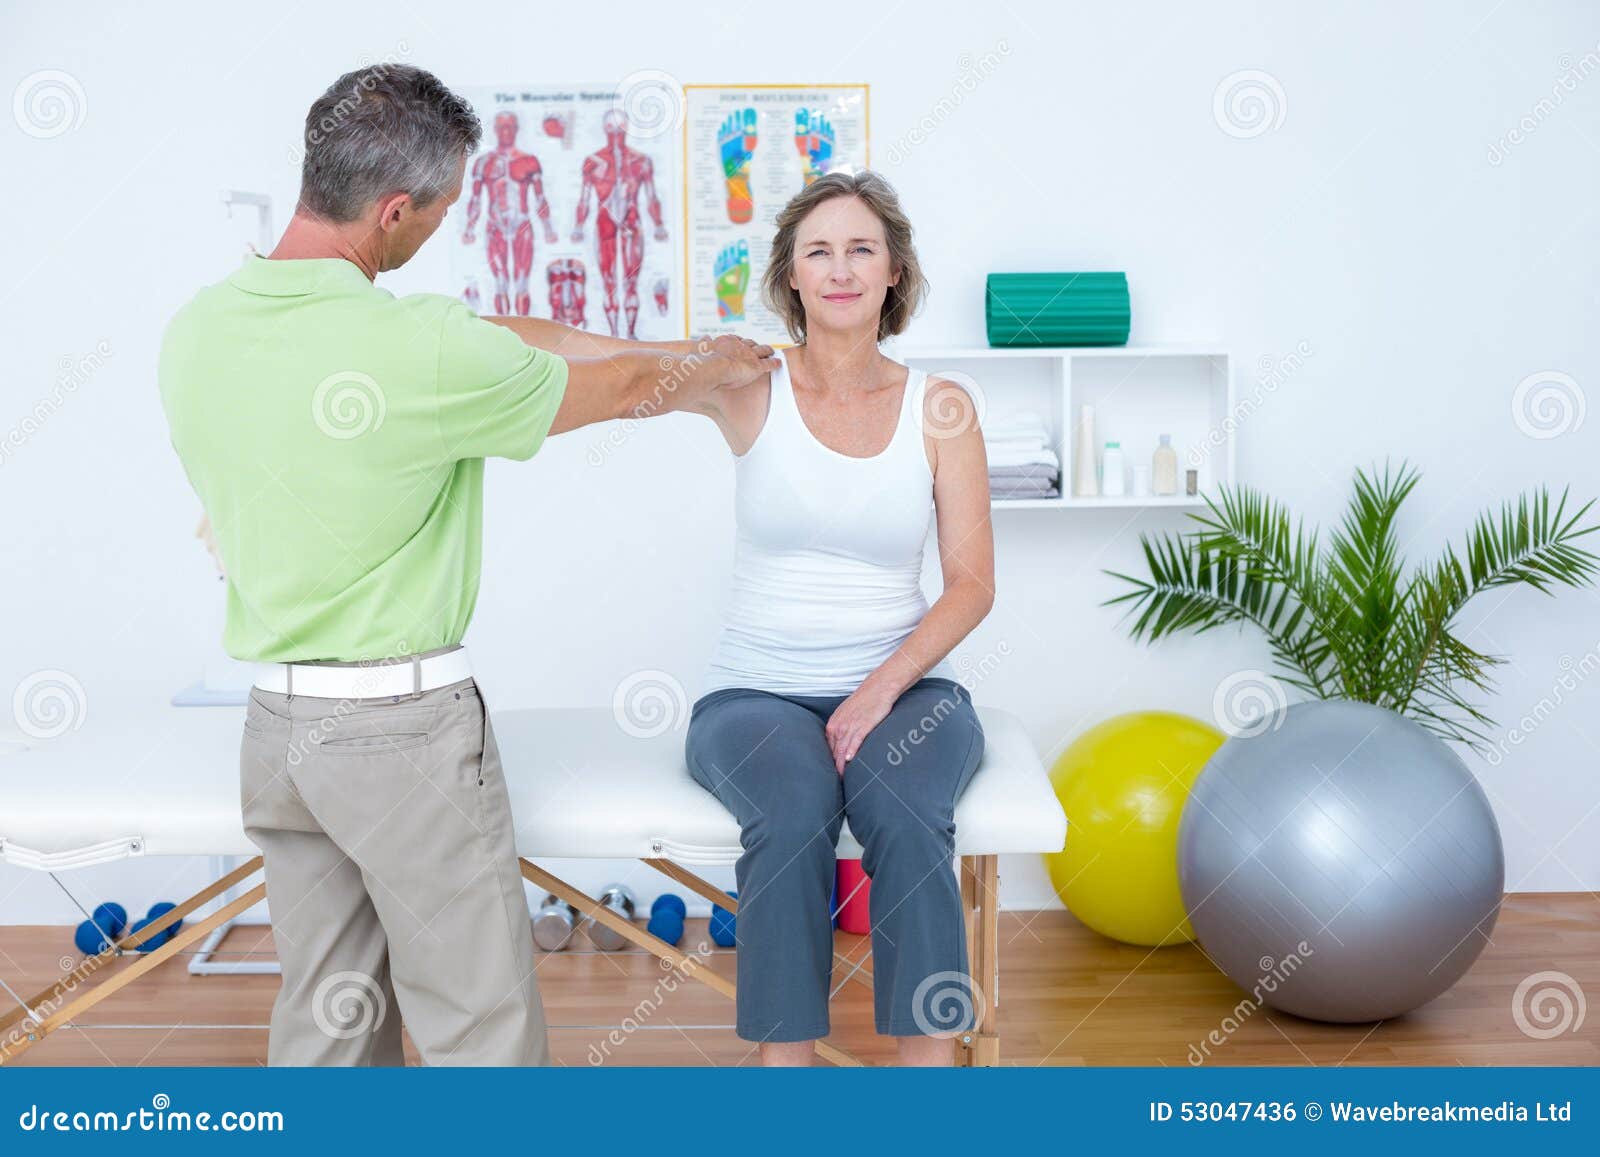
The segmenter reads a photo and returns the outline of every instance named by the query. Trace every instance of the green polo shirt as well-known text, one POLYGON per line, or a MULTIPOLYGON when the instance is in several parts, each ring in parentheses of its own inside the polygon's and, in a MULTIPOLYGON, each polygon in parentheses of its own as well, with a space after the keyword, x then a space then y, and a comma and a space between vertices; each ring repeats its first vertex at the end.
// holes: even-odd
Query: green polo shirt
POLYGON ((356 265, 341 259, 273 260, 251 255, 234 275, 202 290, 168 323, 159 358, 159 388, 175 449, 211 522, 228 580, 224 650, 248 661, 357 660, 421 652, 461 642, 476 603, 481 559, 483 458, 490 456, 526 460, 541 446, 565 391, 569 369, 562 357, 527 346, 512 331, 482 320, 456 299, 427 293, 399 298, 373 285, 356 265))

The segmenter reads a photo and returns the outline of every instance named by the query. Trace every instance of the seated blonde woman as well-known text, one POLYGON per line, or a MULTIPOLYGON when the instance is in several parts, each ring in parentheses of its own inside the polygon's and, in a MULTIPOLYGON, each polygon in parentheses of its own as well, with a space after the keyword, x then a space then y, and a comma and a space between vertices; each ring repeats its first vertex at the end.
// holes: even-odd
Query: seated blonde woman
POLYGON ((986 460, 973 402, 963 388, 892 361, 878 343, 904 330, 926 291, 909 224, 890 185, 877 173, 826 174, 793 199, 780 215, 762 291, 798 344, 782 352, 780 367, 742 390, 723 393, 706 406, 737 459, 737 539, 729 611, 702 696, 694 705, 686 744, 690 771, 740 820, 743 851, 735 869, 739 891, 737 1033, 760 1044, 764 1064, 809 1064, 815 1040, 828 1034, 833 939, 829 908, 836 844, 844 819, 862 844, 870 889, 876 1029, 895 1038, 902 1064, 951 1064, 953 1051, 951 1008, 971 1005, 962 914, 952 866, 955 804, 983 754, 983 733, 967 690, 953 678, 946 656, 985 616, 993 602, 993 553, 986 460), (930 607, 919 585, 931 513, 935 518, 944 591, 930 607))

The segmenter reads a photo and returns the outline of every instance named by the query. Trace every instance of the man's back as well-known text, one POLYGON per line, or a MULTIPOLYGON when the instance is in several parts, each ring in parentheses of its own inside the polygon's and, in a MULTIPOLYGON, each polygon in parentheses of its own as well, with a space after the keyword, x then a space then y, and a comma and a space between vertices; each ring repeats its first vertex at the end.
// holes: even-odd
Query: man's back
POLYGON ((159 384, 175 447, 210 518, 229 581, 225 650, 238 658, 257 661, 348 660, 419 652, 459 642, 475 604, 480 556, 482 457, 528 458, 537 450, 560 402, 568 374, 564 360, 525 345, 513 333, 481 320, 452 298, 430 294, 398 298, 374 286, 356 265, 338 258, 281 261, 250 256, 234 275, 202 291, 172 319, 163 342, 159 384))

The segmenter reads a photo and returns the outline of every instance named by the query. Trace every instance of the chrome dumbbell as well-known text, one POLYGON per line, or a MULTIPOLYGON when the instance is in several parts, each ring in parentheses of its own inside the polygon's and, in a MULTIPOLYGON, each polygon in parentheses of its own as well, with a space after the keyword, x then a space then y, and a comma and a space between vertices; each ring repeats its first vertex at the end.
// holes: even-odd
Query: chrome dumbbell
MULTIPOLYGON (((602 905, 628 921, 633 919, 635 908, 635 899, 630 889, 620 883, 606 887, 597 901, 602 905)), ((595 947, 603 951, 617 951, 628 941, 621 934, 596 921, 591 917, 586 917, 583 922, 583 930, 595 947)))
POLYGON ((532 929, 534 941, 540 949, 550 952, 558 951, 566 947, 572 937, 578 916, 576 908, 551 894, 545 894, 539 909, 532 918, 532 929))

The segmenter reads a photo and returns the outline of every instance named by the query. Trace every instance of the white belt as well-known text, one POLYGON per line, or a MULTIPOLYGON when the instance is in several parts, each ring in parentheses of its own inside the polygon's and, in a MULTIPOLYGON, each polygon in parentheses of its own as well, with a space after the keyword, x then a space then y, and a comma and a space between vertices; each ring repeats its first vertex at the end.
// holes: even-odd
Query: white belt
POLYGON ((440 687, 469 678, 471 671, 466 649, 459 648, 441 654, 404 661, 348 666, 295 663, 257 663, 254 686, 263 690, 286 694, 339 699, 403 696, 440 687))

